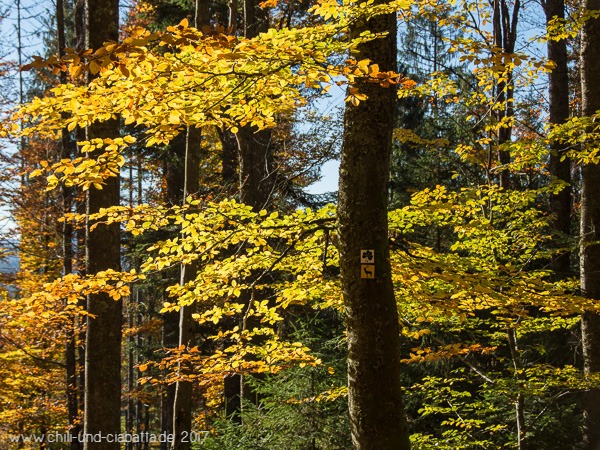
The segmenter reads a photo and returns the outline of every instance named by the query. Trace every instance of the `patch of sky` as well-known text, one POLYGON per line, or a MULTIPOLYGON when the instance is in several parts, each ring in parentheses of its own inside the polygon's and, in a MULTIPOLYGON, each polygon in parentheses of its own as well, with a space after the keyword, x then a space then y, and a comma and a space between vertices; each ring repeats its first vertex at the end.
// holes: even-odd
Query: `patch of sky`
POLYGON ((308 114, 316 114, 322 117, 329 117, 328 128, 324 130, 322 135, 318 136, 322 142, 330 142, 335 150, 333 158, 321 162, 319 179, 304 189, 307 193, 313 195, 318 195, 336 192, 338 190, 339 154, 342 138, 342 119, 346 93, 346 85, 339 86, 334 82, 327 94, 317 97, 311 101, 308 108, 306 108, 299 113, 298 130, 304 133, 311 133, 311 128, 315 125, 309 120, 302 120, 302 116, 308 114))

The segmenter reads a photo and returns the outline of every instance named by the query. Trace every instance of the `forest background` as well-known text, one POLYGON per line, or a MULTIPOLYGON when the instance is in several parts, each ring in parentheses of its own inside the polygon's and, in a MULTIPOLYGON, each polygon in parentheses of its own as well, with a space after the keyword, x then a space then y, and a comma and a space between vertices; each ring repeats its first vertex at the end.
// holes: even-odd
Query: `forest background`
POLYGON ((31 6, 5 5, 2 17, 16 17, 17 38, 2 44, 3 107, 1 201, 10 218, 3 230, 4 256, 18 261, 18 270, 3 272, 0 318, 0 448, 359 449, 596 449, 600 442, 600 322, 597 311, 600 294, 600 194, 597 112, 600 107, 600 6, 593 1, 366 1, 200 1, 140 0, 119 10, 118 1, 57 1, 52 10, 36 14, 39 57, 30 58, 24 42, 31 6), (30 442, 29 436, 82 433, 174 434, 174 443, 131 442, 120 444, 30 442), (323 163, 341 158, 339 193, 311 194, 308 188, 319 179, 323 163), (346 102, 335 111, 323 105, 342 92, 346 102))

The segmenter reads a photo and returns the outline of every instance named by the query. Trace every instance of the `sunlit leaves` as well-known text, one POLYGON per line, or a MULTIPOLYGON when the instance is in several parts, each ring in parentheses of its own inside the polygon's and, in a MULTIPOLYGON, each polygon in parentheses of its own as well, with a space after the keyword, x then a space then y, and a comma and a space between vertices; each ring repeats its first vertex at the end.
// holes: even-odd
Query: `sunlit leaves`
MULTIPOLYGON (((261 128, 274 127, 276 115, 289 114, 305 102, 300 91, 303 87, 324 89, 342 75, 352 84, 357 78, 365 78, 385 86, 400 82, 399 74, 381 71, 367 61, 352 61, 338 65, 331 64, 330 57, 352 51, 360 43, 379 37, 368 33, 349 40, 346 35, 346 22, 339 19, 333 22, 307 28, 270 30, 253 39, 243 39, 221 34, 206 35, 182 23, 160 34, 139 30, 120 44, 110 43, 98 50, 77 55, 71 52, 62 60, 36 61, 33 66, 46 66, 78 72, 89 69, 99 75, 86 86, 62 85, 53 89, 50 96, 35 99, 21 110, 18 116, 30 123, 26 133, 38 133, 57 138, 62 128, 84 127, 95 121, 104 121, 120 115, 126 124, 141 126, 147 136, 146 145, 164 144, 171 140, 184 126, 224 126, 232 128, 248 124, 261 128)), ((407 6, 406 1, 375 8, 366 4, 357 6, 348 4, 342 7, 355 19, 390 12, 407 6)), ((366 97, 357 92, 350 99, 355 103, 366 97)))
MULTIPOLYGON (((184 375, 190 379, 215 382, 228 372, 277 372, 292 365, 314 365, 319 363, 302 344, 282 340, 275 332, 275 328, 283 319, 286 309, 292 305, 304 305, 318 308, 339 307, 340 292, 338 279, 329 275, 329 268, 337 266, 337 251, 332 243, 335 232, 335 208, 329 206, 317 211, 305 209, 286 215, 256 211, 231 199, 218 202, 204 202, 190 198, 184 206, 168 208, 143 205, 135 208, 117 207, 104 210, 90 217, 96 223, 122 223, 126 231, 139 234, 161 227, 176 226, 180 231, 178 236, 157 242, 148 249, 148 256, 144 258, 140 275, 111 273, 106 278, 100 274, 86 282, 82 279, 74 296, 81 295, 92 289, 101 289, 112 295, 127 295, 128 284, 118 278, 134 282, 147 274, 195 261, 198 269, 195 278, 186 284, 173 284, 166 289, 171 299, 164 305, 163 312, 177 310, 182 306, 193 304, 196 310, 192 318, 203 324, 210 323, 216 330, 211 340, 228 343, 225 349, 210 355, 200 355, 185 349, 177 350, 177 357, 169 357, 161 363, 166 367, 185 360, 194 363, 195 372, 184 375), (237 324, 246 323, 253 325, 228 327, 233 318, 237 324)), ((56 283, 64 288, 63 296, 68 293, 68 279, 63 278, 56 283)), ((71 216, 76 221, 83 221, 86 216, 71 216)), ((151 375, 144 380, 156 382, 151 375)))
POLYGON ((62 183, 68 186, 78 186, 85 190, 93 186, 97 189, 101 189, 107 178, 118 176, 121 167, 125 161, 121 153, 124 148, 136 141, 130 135, 123 138, 107 139, 96 139, 79 143, 80 151, 87 155, 74 159, 63 159, 56 163, 50 165, 47 161, 40 161, 40 168, 29 173, 32 178, 48 172, 46 190, 52 190, 62 183), (87 156, 90 152, 95 152, 93 157, 87 156))
POLYGON ((428 347, 424 348, 416 348, 412 349, 414 353, 411 352, 410 357, 401 361, 405 363, 419 363, 431 361, 436 361, 440 359, 446 359, 461 355, 468 355, 472 353, 480 352, 483 354, 488 354, 495 351, 497 347, 482 347, 481 344, 475 344, 467 345, 462 343, 446 344, 437 349, 433 349, 428 347))

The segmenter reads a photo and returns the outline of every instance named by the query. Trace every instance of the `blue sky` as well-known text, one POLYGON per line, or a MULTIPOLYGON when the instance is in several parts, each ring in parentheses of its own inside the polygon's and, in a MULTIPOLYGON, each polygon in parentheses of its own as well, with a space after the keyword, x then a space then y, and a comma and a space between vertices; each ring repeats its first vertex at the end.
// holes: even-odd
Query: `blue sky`
POLYGON ((322 179, 306 188, 306 191, 311 194, 321 194, 338 190, 339 166, 340 162, 337 160, 327 161, 321 168, 322 174, 322 179))

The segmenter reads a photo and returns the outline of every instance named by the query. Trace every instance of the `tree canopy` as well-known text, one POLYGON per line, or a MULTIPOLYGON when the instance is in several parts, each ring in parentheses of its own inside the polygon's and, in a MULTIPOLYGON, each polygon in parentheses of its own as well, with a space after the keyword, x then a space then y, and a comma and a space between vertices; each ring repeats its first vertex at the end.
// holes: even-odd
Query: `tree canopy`
MULTIPOLYGON (((117 39, 81 46, 95 25, 80 18, 85 2, 59 2, 55 29, 48 29, 47 52, 20 67, 35 77, 30 96, 4 115, 0 130, 8 145, 3 151, 2 197, 12 216, 19 268, 3 282, 0 319, 0 441, 26 448, 52 446, 50 434, 110 430, 93 418, 94 401, 105 401, 92 367, 109 367, 122 377, 108 412, 122 437, 172 435, 160 448, 185 449, 202 440, 202 448, 304 448, 592 449, 596 443, 598 376, 596 358, 598 299, 592 274, 597 263, 595 231, 598 147, 593 34, 599 19, 593 4, 492 2, 365 1, 182 2, 139 0, 131 9, 117 39), (336 157, 341 149, 340 192, 325 202, 304 193, 324 158, 336 157), (346 90, 344 120, 325 115, 320 104, 334 86, 346 90), (269 186, 259 205, 242 203, 257 186, 248 173, 250 165, 269 186), (177 405, 174 387, 186 386, 189 403, 177 405), (115 341, 96 333, 98 323, 113 330, 115 341)), ((59 448, 104 448, 76 441, 59 448)), ((146 448, 123 441, 125 448, 146 448)))

